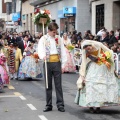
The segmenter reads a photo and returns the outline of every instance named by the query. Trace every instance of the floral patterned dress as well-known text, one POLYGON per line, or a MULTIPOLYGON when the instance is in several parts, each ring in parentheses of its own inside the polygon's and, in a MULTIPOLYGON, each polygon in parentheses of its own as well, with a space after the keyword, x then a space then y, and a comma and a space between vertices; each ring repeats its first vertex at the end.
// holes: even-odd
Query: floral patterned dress
POLYGON ((33 57, 33 52, 32 54, 29 50, 28 52, 27 50, 26 55, 23 59, 20 65, 18 74, 18 78, 22 79, 27 78, 41 78, 42 76, 41 70, 40 67, 40 62, 38 62, 40 61, 36 62, 36 58, 33 57))
POLYGON ((6 58, 4 54, 2 53, 0 53, 0 76, 1 82, 0 83, 1 85, 5 85, 9 84, 10 80, 9 82, 9 76, 7 68, 6 58))

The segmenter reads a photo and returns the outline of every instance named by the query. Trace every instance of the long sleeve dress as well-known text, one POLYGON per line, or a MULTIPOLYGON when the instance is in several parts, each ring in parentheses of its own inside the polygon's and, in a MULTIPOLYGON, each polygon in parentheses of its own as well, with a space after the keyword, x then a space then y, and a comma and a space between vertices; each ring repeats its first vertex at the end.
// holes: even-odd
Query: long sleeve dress
POLYGON ((76 67, 74 62, 73 55, 67 48, 68 45, 71 45, 70 39, 64 40, 63 38, 63 42, 64 44, 67 57, 67 61, 68 60, 64 66, 64 72, 75 72, 76 71, 76 67))
MULTIPOLYGON (((111 69, 108 69, 106 65, 104 64, 99 65, 98 63, 93 61, 86 56, 87 52, 84 50, 82 50, 82 62, 80 70, 80 76, 86 77, 85 78, 85 85, 80 91, 80 95, 78 91, 74 102, 83 107, 98 107, 114 105, 119 104, 119 88, 118 79, 115 77, 114 72, 115 67, 114 66, 114 62, 111 66, 111 69)), ((111 55, 111 60, 113 60, 113 54, 111 50, 110 50, 105 46, 101 43, 97 42, 92 42, 88 40, 89 41, 85 41, 81 44, 86 45, 90 45, 94 46, 97 50, 91 53, 91 55, 95 56, 96 58, 100 56, 101 55, 101 51, 108 51, 110 52, 112 56, 111 55)), ((78 86, 79 89, 79 82, 77 82, 78 86)))
POLYGON ((9 73, 7 67, 7 61, 6 57, 2 51, 1 49, 0 51, 0 77, 1 81, 0 84, 3 85, 8 85, 10 81, 9 80, 9 73))
POLYGON ((34 57, 34 49, 30 49, 29 46, 27 49, 26 47, 25 57, 23 58, 19 68, 18 77, 19 79, 30 78, 41 78, 42 76, 42 74, 40 66, 40 62, 38 61, 37 63, 36 60, 37 58, 34 57))

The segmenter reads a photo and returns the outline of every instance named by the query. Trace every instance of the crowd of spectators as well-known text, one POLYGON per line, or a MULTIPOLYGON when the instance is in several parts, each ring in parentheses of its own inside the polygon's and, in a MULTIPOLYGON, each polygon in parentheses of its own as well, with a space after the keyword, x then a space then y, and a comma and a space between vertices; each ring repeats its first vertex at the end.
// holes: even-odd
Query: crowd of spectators
POLYGON ((119 52, 120 54, 120 29, 115 30, 117 31, 110 30, 112 31, 108 31, 105 27, 103 27, 99 30, 101 31, 98 31, 96 35, 93 35, 90 30, 85 31, 83 35, 81 34, 83 33, 79 32, 77 33, 76 29, 71 35, 71 32, 68 32, 68 36, 71 40, 71 43, 75 45, 76 48, 80 48, 81 42, 83 40, 94 40, 100 42, 101 42, 110 49, 114 51, 113 52, 118 54, 119 52))

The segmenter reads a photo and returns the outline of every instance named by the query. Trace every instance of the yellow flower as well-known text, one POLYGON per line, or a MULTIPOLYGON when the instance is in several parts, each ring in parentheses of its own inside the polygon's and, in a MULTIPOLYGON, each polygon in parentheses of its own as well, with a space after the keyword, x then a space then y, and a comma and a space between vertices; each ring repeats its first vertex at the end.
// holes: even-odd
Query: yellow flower
POLYGON ((98 65, 102 65, 103 63, 100 61, 97 62, 98 65))
POLYGON ((74 46, 72 45, 68 45, 66 46, 68 50, 73 50, 74 48, 74 46))
POLYGON ((107 58, 107 59, 111 58, 111 53, 108 51, 106 51, 105 54, 107 58))

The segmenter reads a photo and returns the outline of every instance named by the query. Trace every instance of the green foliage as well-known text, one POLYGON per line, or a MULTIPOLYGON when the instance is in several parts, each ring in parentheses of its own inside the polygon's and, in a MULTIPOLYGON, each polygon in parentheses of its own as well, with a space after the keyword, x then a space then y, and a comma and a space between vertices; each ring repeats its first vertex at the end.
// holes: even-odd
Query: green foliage
POLYGON ((47 21, 45 25, 44 25, 46 28, 51 21, 48 15, 49 14, 44 14, 38 13, 40 14, 36 16, 35 19, 34 23, 39 26, 42 27, 42 23, 38 22, 40 21, 40 18, 47 18, 47 21))

